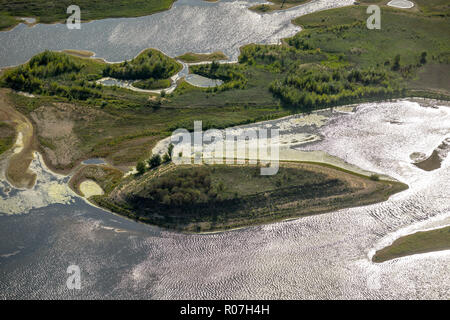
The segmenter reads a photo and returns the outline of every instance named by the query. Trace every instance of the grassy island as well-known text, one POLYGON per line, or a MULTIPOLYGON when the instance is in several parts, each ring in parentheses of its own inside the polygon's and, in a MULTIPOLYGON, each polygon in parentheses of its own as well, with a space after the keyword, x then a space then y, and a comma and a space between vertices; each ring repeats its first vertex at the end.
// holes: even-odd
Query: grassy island
POLYGON ((16 1, 0 0, 0 30, 10 28, 19 23, 20 21, 13 17, 36 17, 38 23, 48 23, 63 22, 70 16, 65 12, 69 6, 75 4, 80 7, 82 21, 98 20, 107 18, 134 17, 143 16, 170 9, 175 0, 153 0, 149 1, 141 0, 99 0, 95 1, 87 0, 77 0, 76 3, 70 0, 61 0, 57 1, 43 0, 30 0, 16 1))
POLYGON ((251 10, 260 13, 266 13, 278 10, 288 9, 298 5, 306 3, 312 0, 268 0, 273 4, 266 4, 256 5, 249 8, 251 10))
POLYGON ((248 165, 219 165, 185 166, 163 165, 136 177, 127 177, 111 193, 90 198, 96 203, 115 212, 140 221, 187 232, 214 231, 276 221, 332 211, 343 208, 364 205, 385 200, 391 195, 408 187, 398 182, 376 181, 331 167, 305 163, 286 163, 281 164, 279 172, 273 176, 260 176, 260 167, 248 165))
POLYGON ((14 144, 16 134, 15 131, 14 126, 6 122, 0 121, 0 155, 7 150, 11 148, 14 144))
POLYGON ((376 252, 372 259, 375 262, 382 262, 401 257, 417 254, 450 249, 450 226, 433 230, 417 232, 400 238, 394 241, 391 245, 376 252))

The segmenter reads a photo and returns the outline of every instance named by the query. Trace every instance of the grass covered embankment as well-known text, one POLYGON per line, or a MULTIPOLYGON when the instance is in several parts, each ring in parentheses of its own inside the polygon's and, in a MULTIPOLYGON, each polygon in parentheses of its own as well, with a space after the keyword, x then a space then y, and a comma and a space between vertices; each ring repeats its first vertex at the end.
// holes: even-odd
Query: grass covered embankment
POLYGON ((6 122, 0 121, 0 155, 9 149, 14 145, 16 134, 14 127, 10 124, 6 122))
POLYGON ((72 0, 60 0, 56 1, 46 0, 28 0, 16 1, 0 0, 0 30, 9 28, 19 23, 14 17, 36 17, 38 23, 48 23, 63 22, 70 16, 65 12, 69 6, 74 4, 79 6, 81 10, 81 17, 82 21, 88 21, 108 18, 131 17, 143 16, 170 9, 175 0, 153 0, 149 1, 141 0, 99 0, 95 1, 89 0, 77 0, 75 4, 72 0))
POLYGON ((186 232, 197 232, 229 229, 332 211, 343 208, 364 205, 385 200, 391 195, 408 187, 398 182, 377 181, 327 166, 303 163, 287 163, 281 163, 278 174, 271 176, 260 176, 260 166, 242 165, 181 166, 163 165, 142 175, 126 178, 109 194, 90 198, 96 203, 115 212, 140 221, 186 232))
POLYGON ((391 245, 376 252, 372 259, 375 262, 382 262, 401 257, 417 254, 450 249, 450 226, 438 229, 418 232, 400 238, 394 241, 391 245))
POLYGON ((9 159, 5 174, 13 186, 21 188, 34 186, 36 178, 36 174, 28 169, 33 157, 33 153, 35 137, 32 124, 28 118, 15 109, 15 105, 12 100, 7 94, 8 90, 4 89, 0 89, 0 123, 5 123, 8 125, 1 130, 3 133, 4 144, 3 145, 4 151, 16 145, 14 152, 9 159), (14 125, 14 133, 11 131, 14 125))

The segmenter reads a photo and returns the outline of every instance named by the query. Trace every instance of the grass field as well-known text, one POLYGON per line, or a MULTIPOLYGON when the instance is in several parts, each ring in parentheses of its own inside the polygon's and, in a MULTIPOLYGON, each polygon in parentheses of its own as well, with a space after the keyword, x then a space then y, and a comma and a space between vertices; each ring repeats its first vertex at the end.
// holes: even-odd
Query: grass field
POLYGON ((177 57, 175 58, 184 62, 189 63, 196 63, 200 62, 211 61, 228 60, 228 58, 223 52, 217 51, 212 53, 206 54, 201 54, 189 52, 184 54, 177 57))
POLYGON ((382 262, 401 257, 417 254, 450 249, 450 227, 443 228, 427 231, 419 232, 402 237, 394 241, 391 245, 376 252, 372 259, 375 262, 382 262))
POLYGON ((65 21, 69 15, 65 12, 70 5, 77 4, 81 10, 81 19, 84 21, 120 17, 135 17, 148 15, 169 9, 176 0, 153 0, 149 1, 143 0, 99 0, 95 1, 87 0, 77 0, 76 2, 69 0, 61 0, 57 1, 45 0, 28 0, 16 1, 0 0, 0 12, 3 16, 0 20, 0 29, 6 29, 18 23, 13 17, 36 17, 39 23, 52 23, 65 21))
POLYGON ((140 221, 186 232, 214 231, 270 222, 333 211, 342 208, 364 205, 385 200, 391 195, 408 187, 396 182, 376 181, 331 167, 314 164, 281 163, 278 174, 271 176, 261 176, 259 166, 243 165, 178 166, 166 165, 149 171, 141 176, 125 178, 110 194, 90 198, 96 203, 115 212, 140 221))

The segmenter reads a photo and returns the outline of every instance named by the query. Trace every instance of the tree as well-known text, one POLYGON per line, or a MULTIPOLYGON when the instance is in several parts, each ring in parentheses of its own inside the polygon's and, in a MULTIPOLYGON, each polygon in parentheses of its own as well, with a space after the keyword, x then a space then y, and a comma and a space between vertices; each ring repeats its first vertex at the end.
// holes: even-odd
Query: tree
POLYGON ((144 173, 145 173, 146 167, 145 163, 142 161, 141 161, 137 163, 136 169, 138 174, 141 175, 144 173))
POLYGON ((162 160, 160 155, 158 154, 154 155, 148 160, 148 161, 150 168, 154 168, 159 166, 161 164, 162 160))
POLYGON ((400 56, 401 55, 397 54, 394 59, 394 63, 392 67, 392 70, 396 71, 399 70, 400 66, 400 56))

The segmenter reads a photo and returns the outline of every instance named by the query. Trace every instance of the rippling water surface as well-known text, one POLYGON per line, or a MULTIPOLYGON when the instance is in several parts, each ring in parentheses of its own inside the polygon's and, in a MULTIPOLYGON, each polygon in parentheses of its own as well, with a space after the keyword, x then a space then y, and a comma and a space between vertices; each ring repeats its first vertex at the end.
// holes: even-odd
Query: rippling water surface
MULTIPOLYGON (((315 132, 321 139, 298 148, 305 150, 324 150, 364 169, 387 174, 409 184, 410 188, 383 203, 350 209, 278 223, 210 235, 184 235, 133 222, 92 207, 73 195, 70 202, 53 204, 43 207, 39 203, 28 214, 0 216, 0 298, 274 298, 330 298, 383 298, 431 298, 450 299, 449 267, 450 263, 450 250, 411 256, 377 264, 371 263, 369 258, 376 249, 386 245, 403 234, 418 230, 450 224, 450 160, 445 158, 440 169, 428 172, 412 165, 409 155, 414 152, 429 154, 450 134, 450 107, 434 102, 434 107, 424 107, 417 102, 406 101, 367 104, 361 105, 349 112, 336 111, 329 114, 321 127, 288 118, 278 121, 276 125, 285 127, 286 132, 315 132), (82 289, 74 292, 66 289, 66 268, 73 263, 79 265, 82 272, 82 289)), ((22 191, 17 190, 2 198, 20 197, 22 191)), ((45 185, 50 179, 41 178, 41 184, 45 185)))
POLYGON ((352 4, 353 0, 314 0, 310 3, 285 11, 262 15, 248 10, 249 6, 264 2, 259 0, 247 1, 223 0, 213 3, 200 0, 177 0, 171 10, 143 17, 135 18, 108 19, 84 23, 80 30, 68 30, 64 24, 54 24, 50 25, 40 24, 30 27, 22 24, 10 31, 0 33, 0 67, 15 65, 23 63, 36 54, 46 49, 57 50, 72 49, 95 51, 97 57, 101 57, 114 62, 132 58, 145 48, 156 48, 173 57, 189 51, 202 53, 220 50, 236 61, 239 51, 239 46, 250 43, 277 43, 281 38, 294 35, 300 29, 289 22, 293 19, 303 14, 323 9, 352 4))
MULTIPOLYGON (((305 152, 321 150, 363 169, 388 175, 408 184, 410 188, 383 203, 289 221, 216 234, 200 235, 183 235, 127 220, 89 205, 67 188, 67 177, 57 176, 48 171, 38 155, 30 168, 38 174, 37 185, 31 190, 12 189, 0 171, 0 294, 0 298, 253 298, 325 298, 329 299, 350 298, 431 298, 450 299, 450 251, 415 255, 378 264, 371 263, 370 258, 376 249, 388 245, 403 234, 450 224, 450 161, 447 156, 440 169, 426 172, 411 164, 410 154, 419 152, 428 155, 450 134, 450 108, 434 101, 433 108, 409 101, 367 104, 352 108, 343 108, 306 117, 295 116, 256 125, 280 128, 282 145, 298 149, 298 158, 306 156, 305 152), (66 287, 67 267, 72 264, 80 265, 82 276, 82 290, 69 291, 66 287)), ((237 58, 239 46, 248 43, 276 43, 280 38, 293 35, 299 29, 290 23, 291 19, 305 13, 353 3, 346 0, 318 0, 286 11, 260 15, 245 9, 259 1, 222 1, 214 3, 197 0, 178 0, 171 10, 145 17, 126 19, 109 19, 82 24, 82 30, 69 30, 62 24, 29 26, 21 25, 8 32, 0 32, 0 67, 19 64, 45 49, 81 49, 93 51, 110 61, 119 61, 133 57, 143 49, 153 47, 175 56, 188 51, 207 52, 221 50, 233 59, 237 58)), ((288 157, 296 157, 293 150, 288 157)))

